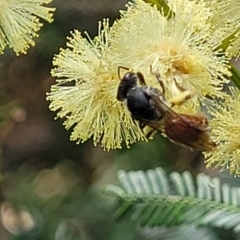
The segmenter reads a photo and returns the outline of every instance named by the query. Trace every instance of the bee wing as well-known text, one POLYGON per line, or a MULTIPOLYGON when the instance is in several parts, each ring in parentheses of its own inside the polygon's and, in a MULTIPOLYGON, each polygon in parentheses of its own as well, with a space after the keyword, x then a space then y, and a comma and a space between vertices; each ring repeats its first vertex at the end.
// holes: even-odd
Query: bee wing
POLYGON ((203 126, 202 128, 201 125, 202 120, 200 120, 196 122, 196 116, 186 115, 182 116, 181 114, 174 114, 173 116, 172 111, 171 113, 167 113, 167 115, 165 118, 165 134, 173 141, 182 145, 183 145, 202 151, 209 151, 213 149, 216 145, 211 139, 207 131, 206 130, 206 125, 204 121, 203 126))
POLYGON ((166 134, 166 135, 170 140, 183 146, 193 148, 202 151, 209 151, 213 149, 217 145, 211 140, 207 131, 208 129, 208 123, 207 118, 203 115, 190 115, 178 113, 171 109, 165 102, 161 100, 158 96, 152 95, 152 104, 156 107, 156 111, 159 111, 163 116, 161 120, 157 121, 151 121, 143 119, 142 121, 147 125, 154 129, 166 134))

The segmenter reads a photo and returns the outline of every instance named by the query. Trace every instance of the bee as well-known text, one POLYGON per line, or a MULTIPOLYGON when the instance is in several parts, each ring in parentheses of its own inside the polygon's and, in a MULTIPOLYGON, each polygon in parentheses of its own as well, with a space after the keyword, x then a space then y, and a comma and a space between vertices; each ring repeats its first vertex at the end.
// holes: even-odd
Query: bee
MULTIPOLYGON (((172 142, 185 147, 201 151, 210 151, 217 146, 211 139, 209 135, 209 128, 208 119, 202 114, 191 115, 179 113, 171 109, 175 105, 180 105, 192 97, 193 93, 191 91, 185 90, 179 95, 167 101, 165 98, 165 87, 160 77, 160 73, 152 73, 156 78, 161 87, 161 91, 157 88, 147 86, 144 76, 141 72, 133 72, 124 67, 118 67, 118 73, 120 81, 117 92, 117 100, 125 103, 133 119, 139 121, 141 129, 147 126, 152 129, 147 135, 148 138, 157 131, 165 134, 172 142), (121 69, 129 70, 121 79, 120 74, 121 69)), ((177 87, 181 88, 176 81, 175 82, 177 87)))

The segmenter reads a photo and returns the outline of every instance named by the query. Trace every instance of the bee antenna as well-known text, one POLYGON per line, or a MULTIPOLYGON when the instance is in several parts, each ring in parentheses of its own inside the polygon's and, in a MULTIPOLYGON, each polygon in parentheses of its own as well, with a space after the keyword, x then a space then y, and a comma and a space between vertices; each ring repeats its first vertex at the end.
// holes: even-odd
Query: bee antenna
POLYGON ((122 66, 119 66, 118 69, 118 76, 120 80, 122 79, 120 75, 120 70, 123 69, 129 71, 130 69, 126 67, 122 66))

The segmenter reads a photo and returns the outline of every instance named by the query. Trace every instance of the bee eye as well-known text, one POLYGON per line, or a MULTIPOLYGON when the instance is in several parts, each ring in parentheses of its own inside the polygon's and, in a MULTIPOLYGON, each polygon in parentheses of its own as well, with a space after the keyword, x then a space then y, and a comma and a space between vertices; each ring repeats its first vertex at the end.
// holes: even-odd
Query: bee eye
POLYGON ((133 87, 137 85, 137 77, 135 73, 129 72, 127 73, 126 73, 123 79, 124 81, 128 83, 128 85, 133 87))
POLYGON ((127 95, 130 90, 131 92, 131 89, 137 86, 137 77, 135 73, 131 72, 127 72, 121 80, 121 81, 118 87, 117 98, 120 101, 122 101, 127 98, 127 95))

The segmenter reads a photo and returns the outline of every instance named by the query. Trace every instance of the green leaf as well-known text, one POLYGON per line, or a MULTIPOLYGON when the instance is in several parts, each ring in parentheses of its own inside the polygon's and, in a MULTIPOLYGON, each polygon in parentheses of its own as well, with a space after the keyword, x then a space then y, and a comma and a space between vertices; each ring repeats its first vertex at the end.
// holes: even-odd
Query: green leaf
POLYGON ((157 9, 161 12, 163 13, 163 15, 169 19, 175 16, 175 14, 169 7, 165 0, 144 0, 144 1, 153 5, 156 5, 157 9))
POLYGON ((240 88, 240 73, 236 66, 232 63, 231 64, 231 71, 232 75, 231 79, 234 83, 239 90, 240 88))
POLYGON ((142 226, 176 226, 184 224, 193 224, 196 226, 210 226, 227 229, 232 229, 238 232, 240 231, 240 188, 236 187, 231 187, 226 184, 221 184, 219 178, 211 178, 204 174, 199 174, 195 180, 189 172, 180 173, 174 172, 167 176, 165 172, 161 167, 154 170, 126 172, 122 170, 118 172, 118 177, 121 187, 108 187, 108 193, 112 193, 114 197, 118 199, 118 205, 115 216, 117 219, 125 216, 131 209, 131 219, 137 222, 142 226))

